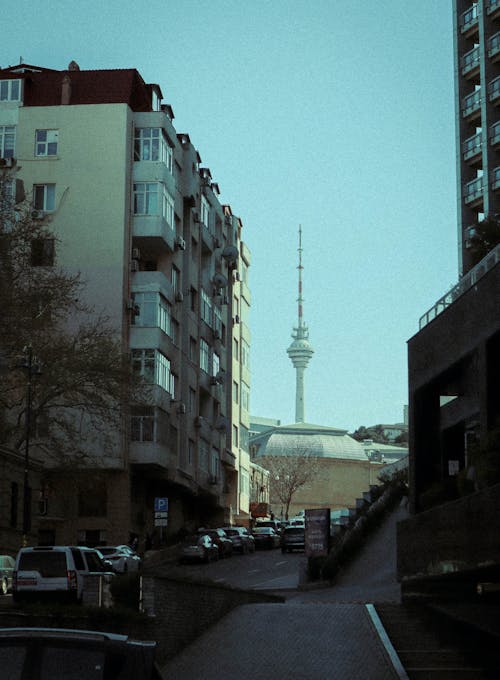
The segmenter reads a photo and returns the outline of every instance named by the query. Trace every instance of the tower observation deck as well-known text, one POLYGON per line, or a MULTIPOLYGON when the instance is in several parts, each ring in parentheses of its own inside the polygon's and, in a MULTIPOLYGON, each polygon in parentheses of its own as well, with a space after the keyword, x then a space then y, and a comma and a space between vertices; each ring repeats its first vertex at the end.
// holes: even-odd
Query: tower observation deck
POLYGON ((305 418, 304 373, 313 354, 314 350, 308 341, 309 335, 309 330, 303 319, 302 275, 303 268, 302 261, 302 229, 299 225, 299 246, 298 250, 299 256, 298 273, 298 322, 292 333, 293 341, 287 350, 289 356, 296 371, 296 399, 295 422, 300 423, 305 422, 305 418))

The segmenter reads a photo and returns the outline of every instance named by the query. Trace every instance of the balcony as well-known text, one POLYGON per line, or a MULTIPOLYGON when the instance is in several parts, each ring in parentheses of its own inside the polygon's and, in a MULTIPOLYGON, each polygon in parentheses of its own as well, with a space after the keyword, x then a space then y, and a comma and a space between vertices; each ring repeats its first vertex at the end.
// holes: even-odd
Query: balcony
POLYGON ((464 201, 468 206, 473 207, 477 205, 482 202, 483 194, 483 179, 484 178, 480 177, 465 184, 464 189, 464 201))
POLYGON ((452 304, 458 298, 475 285, 483 276, 497 265, 500 261, 500 244, 493 249, 487 255, 464 276, 460 280, 456 285, 436 302, 431 309, 420 318, 419 325, 420 330, 429 323, 452 304))
POLYGON ((462 113, 463 117, 467 119, 472 120, 479 117, 481 112, 481 90, 479 89, 470 94, 463 98, 462 103, 462 113))
POLYGON ((500 105, 500 76, 493 80, 489 83, 488 88, 489 101, 496 105, 500 105))
POLYGON ((162 251, 166 248, 169 252, 174 252, 175 236, 174 230, 171 228, 163 217, 159 215, 135 215, 133 219, 133 235, 135 245, 141 249, 148 250, 149 245, 162 251))
POLYGON ((132 275, 131 292, 161 292, 164 297, 172 304, 175 300, 175 295, 172 284, 162 271, 138 271, 132 275))
POLYGON ((487 6, 486 10, 487 14, 493 18, 500 16, 500 0, 490 0, 487 2, 487 6))
POLYGON ((492 172, 491 185, 492 190, 496 190, 500 188, 500 166, 494 168, 492 172))
POLYGON ((498 32, 489 39, 488 44, 488 55, 492 61, 497 62, 500 58, 500 32, 498 32))
POLYGON ((460 60, 462 73, 466 78, 471 78, 479 73, 480 61, 480 54, 479 47, 475 47, 475 48, 466 53, 460 60))
POLYGON ((490 143, 493 147, 499 144, 500 142, 500 121, 491 126, 490 129, 490 143))
POLYGON ((463 142, 462 147, 463 159, 468 162, 472 165, 481 159, 482 143, 482 133, 477 133, 463 142))
POLYGON ((476 2, 472 6, 461 15, 459 20, 460 26, 460 30, 462 34, 468 37, 472 35, 478 31, 478 7, 476 2))
POLYGON ((166 470, 170 467, 175 467, 175 456, 169 451, 168 447, 163 444, 152 442, 141 442, 135 441, 130 443, 130 463, 134 465, 139 465, 158 470, 166 470))

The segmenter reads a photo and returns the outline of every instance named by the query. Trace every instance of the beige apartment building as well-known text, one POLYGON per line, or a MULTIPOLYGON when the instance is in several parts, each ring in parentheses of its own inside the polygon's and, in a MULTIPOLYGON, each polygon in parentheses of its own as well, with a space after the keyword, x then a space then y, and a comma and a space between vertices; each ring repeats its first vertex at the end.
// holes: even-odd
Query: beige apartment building
POLYGON ((123 427, 114 434, 114 451, 103 454, 96 439, 88 442, 99 462, 98 470, 74 469, 69 477, 45 466, 40 482, 33 481, 33 498, 40 497, 36 484, 50 486, 41 514, 34 502, 31 542, 109 544, 127 542, 130 533, 164 539, 201 524, 237 523, 249 518, 249 463, 248 444, 250 386, 250 292, 248 282, 250 251, 242 239, 242 221, 219 200, 220 190, 187 134, 175 131, 173 109, 163 102, 160 86, 146 83, 135 69, 82 71, 73 61, 66 70, 58 71, 24 64, 0 70, 0 163, 16 170, 32 206, 32 218, 46 222, 57 237, 57 264, 72 272, 80 271, 85 282, 85 300, 111 320, 125 351, 129 353, 134 372, 152 387, 147 403, 127 404, 123 427), (154 520, 159 498, 168 500, 168 522, 154 520))

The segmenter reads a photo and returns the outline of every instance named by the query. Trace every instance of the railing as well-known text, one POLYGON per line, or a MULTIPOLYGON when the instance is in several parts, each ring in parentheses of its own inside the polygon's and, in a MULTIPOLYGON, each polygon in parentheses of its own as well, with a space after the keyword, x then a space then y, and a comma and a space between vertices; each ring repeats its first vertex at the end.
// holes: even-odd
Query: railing
POLYGON ((500 8, 500 0, 490 0, 487 4, 487 14, 491 14, 491 13, 500 8))
POLYGON ((481 90, 477 90, 464 97, 462 101, 462 112, 464 117, 466 117, 472 113, 480 108, 481 102, 481 90))
POLYGON ((478 21, 478 7, 476 2, 467 10, 460 16, 460 27, 462 33, 467 31, 475 25, 478 21))
POLYGON ((488 87, 489 99, 490 101, 494 101, 500 97, 500 76, 490 82, 488 87))
POLYGON ((499 188, 500 186, 500 165, 492 170, 491 185, 492 189, 495 190, 499 188))
POLYGON ((463 142, 462 148, 464 159, 464 161, 476 155, 481 152, 482 141, 482 137, 481 133, 477 133, 463 142))
POLYGON ((491 57, 496 55, 500 50, 500 32, 498 32, 490 38, 488 42, 488 56, 491 57))
POLYGON ((495 145, 499 143, 500 141, 500 122, 497 122, 490 127, 490 141, 491 145, 495 145))
POLYGON ((432 308, 425 313, 419 320, 419 329, 423 328, 472 287, 489 271, 500 261, 500 243, 491 251, 474 267, 465 275, 464 275, 456 285, 435 303, 432 308))
POLYGON ((461 65, 463 75, 472 70, 479 65, 480 61, 480 54, 479 47, 475 47, 470 51, 465 54, 461 59, 461 65))
POLYGON ((465 184, 464 189, 464 200, 466 204, 471 203, 482 196, 483 192, 483 183, 482 176, 465 184))

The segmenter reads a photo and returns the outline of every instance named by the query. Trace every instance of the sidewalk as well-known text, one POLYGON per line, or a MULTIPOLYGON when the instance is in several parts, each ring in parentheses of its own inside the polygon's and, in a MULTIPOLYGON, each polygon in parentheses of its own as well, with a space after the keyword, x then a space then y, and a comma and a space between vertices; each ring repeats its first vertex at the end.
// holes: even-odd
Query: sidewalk
POLYGON ((357 604, 268 604, 246 605, 234 610, 195 642, 162 668, 163 677, 180 680, 261 680, 266 677, 275 680, 352 680, 359 677, 365 680, 397 680, 398 676, 378 636, 365 606, 357 604))

